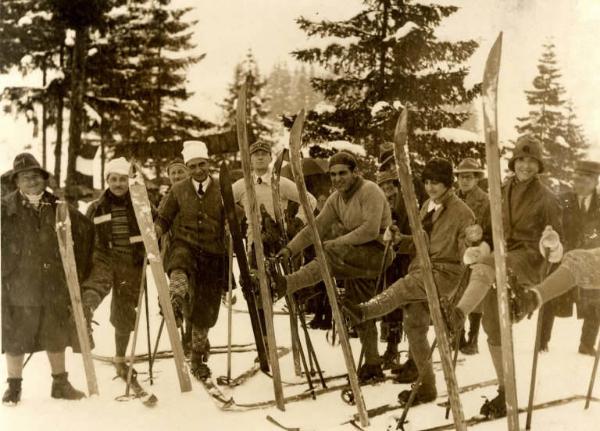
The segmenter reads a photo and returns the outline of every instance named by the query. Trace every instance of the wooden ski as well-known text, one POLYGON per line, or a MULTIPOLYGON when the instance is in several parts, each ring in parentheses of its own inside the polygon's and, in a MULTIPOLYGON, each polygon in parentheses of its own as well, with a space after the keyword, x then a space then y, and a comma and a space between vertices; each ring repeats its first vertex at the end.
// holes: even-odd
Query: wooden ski
POLYGON ((84 367, 89 395, 99 395, 96 375, 92 357, 90 341, 81 298, 81 291, 77 272, 77 268, 73 246, 72 225, 69 212, 69 206, 67 202, 63 201, 58 201, 55 213, 57 237, 67 285, 69 292, 73 314, 84 367))
MULTIPOLYGON (((288 238, 285 227, 283 212, 281 206, 280 185, 282 164, 284 159, 287 154, 288 150, 284 149, 276 160, 272 171, 271 182, 273 205, 275 220, 281 229, 284 246, 288 242, 288 238)), ((301 365, 300 350, 301 348, 298 328, 297 311, 297 307, 294 297, 291 295, 285 298, 289 311, 292 351, 293 355, 294 371, 297 376, 301 376, 302 372, 301 365)), ((290 270, 290 262, 284 262, 284 269, 286 272, 290 270)))
POLYGON ((486 62, 482 86, 482 91, 484 126, 486 145, 486 158, 488 169, 489 192, 495 264, 499 319, 500 323, 505 395, 507 411, 508 430, 513 431, 519 431, 519 425, 513 345, 506 266, 506 251, 502 218, 502 199, 499 150, 498 145, 497 97, 502 41, 502 33, 500 33, 491 49, 486 62))
POLYGON ((452 362, 452 353, 448 337, 447 328, 442 313, 437 289, 433 275, 427 242, 426 234, 423 228, 419 214, 419 207, 411 175, 408 149, 407 144, 407 121, 408 111, 406 107, 401 113, 396 126, 394 136, 394 150, 396 167, 402 189, 402 193, 411 229, 425 288, 431 316, 433 321, 441 361, 450 401, 455 426, 457 430, 466 430, 465 420, 459 396, 459 390, 452 362))
POLYGON ((301 166, 301 155, 300 151, 303 125, 306 113, 301 109, 295 120, 290 133, 290 149, 292 170, 302 206, 306 214, 308 225, 311 231, 317 260, 320 267, 332 311, 332 315, 337 328, 350 384, 358 412, 361 426, 369 426, 369 421, 367 411, 361 389, 359 384, 352 352, 348 337, 345 323, 340 311, 337 300, 336 286, 326 261, 324 249, 318 232, 313 212, 308 200, 308 194, 301 166))
POLYGON ((129 179, 129 189, 136 218, 140 231, 153 278, 157 288, 160 304, 165 321, 172 349, 181 392, 189 392, 192 388, 187 365, 184 358, 183 348, 177 327, 170 299, 168 280, 164 268, 152 217, 151 207, 143 177, 138 167, 132 164, 129 179))
POLYGON ((265 259, 261 231, 261 227, 256 195, 252 177, 248 138, 246 128, 246 84, 244 83, 240 89, 237 102, 237 114, 236 118, 238 143, 240 151, 247 199, 246 204, 250 207, 245 209, 253 236, 253 242, 259 280, 260 291, 267 333, 267 347, 270 366, 273 378, 274 393, 278 408, 283 411, 285 407, 277 349, 273 320, 271 292, 267 283, 267 277, 265 267, 265 259))

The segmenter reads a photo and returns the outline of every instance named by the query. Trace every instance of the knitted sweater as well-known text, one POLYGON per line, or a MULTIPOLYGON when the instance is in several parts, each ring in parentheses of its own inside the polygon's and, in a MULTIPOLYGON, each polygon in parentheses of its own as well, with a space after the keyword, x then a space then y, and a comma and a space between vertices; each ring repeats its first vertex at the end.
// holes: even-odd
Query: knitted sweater
MULTIPOLYGON (((382 234, 391 223, 391 212, 386 197, 382 191, 373 181, 358 179, 362 183, 352 195, 345 200, 337 190, 330 195, 316 220, 318 231, 321 236, 335 224, 339 229, 345 233, 334 239, 336 243, 352 245, 359 245, 374 241, 382 241, 382 234)), ((293 254, 297 254, 312 243, 312 236, 309 228, 305 226, 287 246, 293 254)))

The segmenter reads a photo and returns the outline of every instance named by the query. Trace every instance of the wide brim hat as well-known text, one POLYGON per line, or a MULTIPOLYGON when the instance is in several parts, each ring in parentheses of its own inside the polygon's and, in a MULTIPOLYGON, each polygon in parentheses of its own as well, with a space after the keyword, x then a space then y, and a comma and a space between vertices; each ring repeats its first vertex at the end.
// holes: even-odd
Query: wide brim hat
POLYGON ((38 161, 32 154, 28 153, 21 153, 16 156, 13 163, 13 168, 10 174, 11 176, 11 180, 14 181, 19 173, 30 171, 39 171, 46 181, 50 176, 49 172, 42 168, 38 161))
POLYGON ((486 172, 481 167, 477 160, 470 158, 464 158, 460 163, 454 171, 455 174, 470 173, 477 173, 482 175, 486 172))
POLYGON ((431 158, 426 164, 421 175, 423 183, 427 180, 431 180, 437 182, 443 183, 449 188, 453 185, 453 169, 452 165, 448 160, 440 158, 431 158))
POLYGON ((600 176, 600 163, 595 161, 580 160, 576 163, 575 172, 591 176, 600 176))
POLYGON ((399 182, 396 170, 394 169, 395 170, 382 171, 378 172, 376 177, 376 181, 378 185, 381 185, 387 182, 399 182))
POLYGON ((525 157, 530 157, 538 161, 540 169, 539 173, 544 172, 544 164, 542 156, 542 150, 540 142, 531 135, 524 135, 519 137, 517 141, 511 158, 508 164, 509 169, 514 172, 514 164, 517 159, 525 157))

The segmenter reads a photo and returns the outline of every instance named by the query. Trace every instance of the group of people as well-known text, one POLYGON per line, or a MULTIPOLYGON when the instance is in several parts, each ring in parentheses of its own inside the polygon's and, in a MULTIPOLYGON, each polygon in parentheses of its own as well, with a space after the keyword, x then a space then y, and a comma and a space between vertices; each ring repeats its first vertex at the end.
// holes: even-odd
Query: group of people
MULTIPOLYGON (((342 309, 360 337, 364 360, 357 374, 362 382, 383 377, 383 370, 390 367, 400 383, 421 382, 413 404, 429 402, 438 397, 428 338, 430 318, 423 278, 395 169, 392 148, 383 148, 376 183, 362 177, 355 156, 342 150, 328 160, 328 171, 333 191, 317 211, 317 199, 309 195, 329 267, 343 291, 342 309), (379 355, 376 319, 384 317, 387 346, 383 356, 379 355), (409 342, 409 358, 402 366, 396 362, 403 331, 409 342)), ((579 352, 593 355, 600 317, 598 303, 600 248, 600 198, 597 192, 600 163, 586 161, 578 163, 572 193, 558 198, 539 178, 545 167, 539 142, 529 136, 519 138, 508 165, 511 173, 502 186, 506 260, 512 284, 523 286, 512 305, 516 321, 558 295, 578 285, 587 320, 579 352), (544 281, 543 276, 550 266, 559 267, 544 281)), ((77 348, 70 303, 54 229, 57 198, 46 190, 48 174, 30 154, 23 153, 15 158, 12 178, 18 190, 2 198, 2 349, 7 358, 8 386, 2 402, 15 405, 20 400, 24 354, 47 350, 53 377, 51 397, 78 400, 85 395, 70 385, 64 362, 65 347, 77 348)), ((495 270, 489 198, 479 185, 485 173, 477 161, 466 158, 454 169, 450 161, 434 157, 426 163, 419 177, 413 178, 437 292, 451 304, 445 313, 449 331, 460 339, 460 350, 466 354, 477 354, 479 326, 483 326, 499 384, 498 396, 482 406, 482 414, 497 417, 505 415, 500 325, 494 284, 495 270), (463 328, 468 315, 468 339, 463 328)), ((208 331, 217 321, 222 296, 229 288, 226 219, 218 179, 213 175, 206 145, 199 141, 185 141, 181 159, 174 160, 167 168, 172 185, 154 213, 156 234, 161 239, 173 310, 178 321, 186 322, 192 374, 200 380, 210 377, 208 331)), ((73 230, 84 311, 89 323, 102 300, 112 291, 110 321, 115 330, 115 364, 118 377, 126 378, 125 352, 135 323, 137 300, 143 279, 145 252, 128 189, 129 163, 124 157, 109 161, 105 171, 108 187, 89 208, 85 217, 72 209, 73 230)), ((261 215, 275 219, 270 167, 272 160, 271 145, 260 141, 250 145, 252 177, 261 215)), ((273 292, 276 299, 319 284, 323 279, 317 260, 304 259, 305 264, 291 274, 271 273, 273 292)), ((310 228, 305 227, 271 256, 286 260, 295 258, 312 245, 310 228)), ((282 176, 280 184, 281 206, 300 201, 295 184, 282 176)), ((233 184, 234 199, 246 212, 250 211, 243 178, 233 184)), ((254 235, 251 225, 248 230, 248 251, 252 266, 257 264, 252 247, 254 235)), ((294 225, 303 226, 307 215, 299 210, 294 225)), ((404 403, 411 392, 403 390, 398 397, 404 403)))

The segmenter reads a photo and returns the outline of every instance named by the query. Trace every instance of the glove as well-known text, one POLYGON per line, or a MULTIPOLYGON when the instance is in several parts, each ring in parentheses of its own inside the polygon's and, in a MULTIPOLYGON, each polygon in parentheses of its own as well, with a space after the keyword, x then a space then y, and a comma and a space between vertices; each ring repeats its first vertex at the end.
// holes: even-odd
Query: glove
POLYGON ((563 246, 561 242, 558 234, 549 224, 544 230, 540 239, 539 244, 539 248, 540 252, 545 259, 552 263, 557 263, 562 260, 563 252, 563 246))
POLYGON ((483 259, 491 254, 491 250, 489 245, 484 241, 483 241, 477 246, 468 247, 465 251, 463 257, 463 261, 465 265, 471 265, 476 263, 480 263, 483 259))
POLYGON ((465 230, 466 240, 468 244, 478 244, 482 239, 483 235, 483 231, 482 227, 478 224, 473 224, 475 225, 468 226, 465 230))
POLYGON ((286 246, 283 247, 283 248, 279 250, 279 251, 276 255, 277 258, 285 261, 290 259, 292 254, 290 249, 286 246))
POLYGON ((231 300, 231 304, 228 300, 228 292, 223 292, 221 296, 221 301, 223 305, 227 307, 235 305, 237 301, 237 299, 236 295, 232 293, 231 300))
POLYGON ((459 337, 463 330, 465 321, 465 316, 463 312, 460 308, 455 306, 449 307, 446 319, 450 337, 452 340, 456 340, 456 337, 459 337))
POLYGON ((537 292, 533 289, 523 290, 525 289, 519 289, 515 291, 515 295, 511 297, 510 303, 512 322, 520 322, 524 317, 532 314, 539 306, 540 301, 537 292))
POLYGON ((87 323, 89 324, 87 325, 91 325, 93 318, 94 311, 89 305, 83 304, 82 309, 83 307, 83 313, 87 323))

